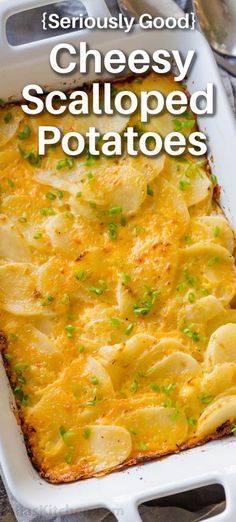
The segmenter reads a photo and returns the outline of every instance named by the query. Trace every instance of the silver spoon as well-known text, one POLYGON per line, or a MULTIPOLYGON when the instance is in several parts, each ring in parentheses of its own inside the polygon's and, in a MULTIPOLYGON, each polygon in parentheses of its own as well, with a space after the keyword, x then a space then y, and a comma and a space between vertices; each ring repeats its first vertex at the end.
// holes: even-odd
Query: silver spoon
POLYGON ((236 57, 236 36, 235 32, 236 22, 236 0, 193 0, 194 9, 200 26, 202 31, 205 35, 211 46, 214 52, 215 58, 218 64, 232 75, 236 76, 236 66, 227 61, 221 56, 218 53, 228 56, 236 57))
MULTIPOLYGON (((236 66, 232 64, 218 54, 220 48, 225 50, 224 54, 236 56, 236 38, 234 38, 236 23, 236 0, 193 0, 195 12, 202 30, 212 47, 214 52, 215 58, 217 62, 221 67, 234 76, 236 76, 236 66), (218 27, 217 23, 221 27, 227 28, 227 34, 226 29, 220 33, 219 29, 212 31, 212 27, 218 27), (223 41, 223 36, 219 37, 221 33, 226 35, 224 43, 219 44, 223 41), (217 34, 219 38, 212 38, 212 34, 217 34), (217 41, 217 46, 213 44, 217 41), (234 49, 234 55, 232 51, 234 49)), ((155 0, 130 0, 117 0, 119 8, 123 15, 130 17, 131 16, 138 18, 143 12, 147 12, 153 16, 169 16, 169 14, 165 0, 159 0, 158 5, 155 0)), ((177 12, 171 16, 182 16, 182 12, 176 4, 173 4, 177 12)))

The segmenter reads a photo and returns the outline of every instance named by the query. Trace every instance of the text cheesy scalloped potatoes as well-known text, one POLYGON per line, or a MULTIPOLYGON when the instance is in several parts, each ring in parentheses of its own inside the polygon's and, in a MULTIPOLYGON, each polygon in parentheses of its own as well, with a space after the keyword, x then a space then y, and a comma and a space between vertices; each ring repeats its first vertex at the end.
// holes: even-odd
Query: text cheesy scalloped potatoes
MULTIPOLYGON (((77 158, 65 157, 59 147, 50 147, 44 159, 37 156, 37 129, 40 124, 56 125, 65 130, 80 129, 80 117, 43 115, 31 118, 24 115, 19 106, 11 104, 0 109, 0 160, 1 182, 0 233, 0 277, 1 347, 6 368, 17 404, 19 416, 32 462, 44 477, 52 482, 65 482, 94 476, 183 449, 230 432, 236 416, 236 311, 233 306, 236 289, 233 233, 214 197, 216 181, 211 175, 205 158, 198 159, 187 156, 172 158, 162 155, 152 159, 143 156, 97 159, 88 154, 77 158)), ((164 135, 178 128, 187 135, 197 125, 193 115, 188 111, 176 119, 166 113, 141 126, 138 112, 130 121, 112 118, 112 128, 120 132, 129 123, 141 132, 149 129, 164 135)), ((142 88, 168 93, 175 88, 173 78, 152 75, 127 81, 130 88, 138 94, 142 88)), ((111 121, 102 118, 102 129, 111 129, 111 121)), ((86 133, 86 120, 82 117, 82 126, 86 133)), ((92 124, 99 128, 99 119, 92 124)))

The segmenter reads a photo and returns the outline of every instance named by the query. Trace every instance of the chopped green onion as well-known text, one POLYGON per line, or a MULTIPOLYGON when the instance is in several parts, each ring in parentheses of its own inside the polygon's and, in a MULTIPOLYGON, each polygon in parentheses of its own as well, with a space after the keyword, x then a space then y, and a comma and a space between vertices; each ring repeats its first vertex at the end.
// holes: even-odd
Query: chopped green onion
POLYGON ((122 207, 118 206, 114 207, 113 207, 108 210, 108 215, 111 216, 119 214, 123 213, 122 212, 122 207))
POLYGON ((147 187, 146 189, 147 195, 153 197, 154 195, 154 191, 150 185, 148 184, 147 183, 147 187))
POLYGON ((139 444, 139 449, 144 451, 145 449, 146 451, 147 446, 145 442, 144 441, 140 441, 139 444))
POLYGON ((194 427, 195 425, 196 427, 197 421, 197 420, 191 416, 188 416, 187 419, 187 421, 189 425, 194 427))
POLYGON ((185 280, 189 285, 194 286, 197 284, 198 280, 198 278, 194 276, 189 272, 188 268, 184 268, 183 271, 185 280))
POLYGON ((136 380, 134 380, 131 384, 129 388, 129 391, 133 393, 136 393, 138 390, 138 381, 136 380))
POLYGON ((72 339, 74 336, 75 328, 76 327, 70 324, 68 325, 66 325, 65 329, 67 333, 67 337, 70 339, 72 339))
POLYGON ((160 294, 160 290, 158 290, 152 291, 150 288, 144 295, 143 299, 136 304, 135 304, 133 308, 135 315, 140 316, 144 316, 148 315, 151 311, 156 300, 159 296, 160 294))
POLYGON ((231 431, 231 432, 235 437, 236 435, 236 425, 233 425, 231 431))
POLYGON ((220 233, 220 229, 217 225, 213 230, 213 235, 215 238, 219 237, 220 233))
POLYGON ((85 439, 89 439, 89 438, 91 434, 91 428, 88 427, 84 429, 83 436, 85 439))
POLYGON ((9 112, 5 114, 4 118, 4 122, 7 124, 11 122, 13 118, 13 116, 11 112, 9 112))
POLYGON ((30 403, 28 395, 24 394, 23 395, 21 401, 22 406, 26 407, 30 405, 28 404, 30 403))
POLYGON ((220 262, 220 258, 219 256, 216 256, 212 257, 212 258, 208 260, 207 266, 209 267, 213 267, 216 264, 220 262))
POLYGON ((194 331, 190 328, 185 328, 181 331, 183 331, 183 333, 193 340, 195 342, 199 342, 200 340, 200 336, 198 332, 194 331))
POLYGON ((96 160, 96 159, 100 159, 98 158, 95 159, 95 158, 91 156, 86 160, 85 165, 88 166, 93 166, 96 160))
POLYGON ((74 214, 71 212, 69 211, 65 213, 65 215, 67 218, 72 220, 73 218, 74 220, 74 214))
POLYGON ((30 367, 28 363, 17 363, 15 366, 15 370, 17 374, 21 374, 27 371, 30 367))
POLYGON ((193 242, 192 238, 190 237, 192 236, 186 235, 184 236, 183 237, 184 242, 188 245, 191 245, 193 242))
POLYGON ((89 291, 97 295, 102 295, 104 292, 104 290, 100 288, 95 287, 91 287, 90 286, 89 291))
POLYGON ((87 172, 87 178, 90 182, 91 181, 94 179, 93 173, 92 175, 92 172, 89 172, 88 174, 87 172))
POLYGON ((168 396, 167 395, 166 402, 161 403, 161 406, 167 408, 171 408, 172 406, 172 399, 168 396))
POLYGON ((204 296, 208 296, 210 294, 208 290, 209 289, 203 288, 201 291, 204 296))
POLYGON ((179 292, 183 291, 187 286, 188 285, 184 282, 183 282, 179 284, 178 284, 176 288, 176 291, 179 292))
POLYGON ((85 403, 89 406, 95 406, 96 402, 96 388, 94 388, 93 393, 93 398, 86 402, 88 403, 85 403))
POLYGON ((120 225, 124 227, 126 224, 126 220, 125 216, 122 215, 120 219, 120 225))
POLYGON ((160 391, 160 387, 155 383, 151 383, 153 384, 150 384, 150 387, 152 391, 157 393, 158 392, 160 391))
POLYGON ((76 198, 80 198, 82 194, 82 192, 80 191, 76 193, 76 198))
POLYGON ((51 192, 47 192, 45 196, 46 196, 46 198, 52 201, 56 199, 56 194, 55 194, 51 192))
POLYGON ((28 138, 30 136, 31 132, 31 130, 29 126, 27 125, 26 124, 21 132, 19 132, 18 137, 20 140, 24 140, 28 138))
POLYGON ((131 281, 131 277, 128 274, 122 273, 121 272, 119 273, 118 274, 122 283, 125 284, 129 283, 131 281))
POLYGON ((113 84, 111 84, 111 98, 114 98, 119 91, 117 87, 113 84))
POLYGON ((83 353, 85 349, 86 348, 82 345, 80 345, 79 349, 78 347, 78 352, 81 353, 83 353))
POLYGON ((85 281, 86 277, 86 271, 83 269, 80 270, 75 272, 75 274, 74 274, 76 279, 80 281, 85 281))
POLYGON ((193 293, 195 292, 189 292, 188 295, 188 300, 190 304, 193 304, 195 302, 196 298, 195 294, 193 293))
POLYGON ((30 164, 30 165, 34 166, 38 168, 41 166, 42 158, 42 157, 38 155, 31 151, 28 151, 28 152, 24 150, 19 146, 18 148, 21 155, 23 159, 27 160, 30 164))
POLYGON ((25 377, 21 376, 18 376, 18 382, 23 385, 26 384, 26 380, 25 377))
POLYGON ((218 180, 216 176, 217 175, 212 174, 212 182, 214 186, 217 186, 218 184, 218 180))
POLYGON ((8 354, 3 354, 4 359, 8 361, 9 362, 13 359, 12 355, 8 354))
POLYGON ((70 303, 70 296, 68 294, 64 294, 62 297, 60 302, 62 303, 60 304, 67 305, 70 303))
POLYGON ((132 323, 130 323, 126 329, 125 334, 128 336, 131 334, 134 328, 134 324, 132 323))
POLYGON ((99 381, 96 376, 92 376, 91 379, 92 384, 97 385, 99 384, 99 381))
POLYGON ((51 207, 47 207, 45 208, 41 208, 40 211, 41 215, 44 216, 52 216, 56 214, 55 210, 51 207))
POLYGON ((53 302, 54 301, 54 297, 50 294, 49 294, 45 296, 41 304, 43 305, 41 306, 47 306, 53 302))
POLYGON ((199 397, 200 402, 203 404, 208 404, 212 402, 213 398, 213 396, 211 395, 203 394, 202 393, 199 397))
POLYGON ((66 431, 64 427, 65 426, 60 426, 59 428, 59 432, 62 438, 65 434, 66 432, 66 431))
POLYGON ((22 215, 19 219, 18 217, 18 222, 20 222, 22 224, 27 222, 27 218, 23 216, 22 215))
POLYGON ((35 240, 38 240, 42 238, 42 233, 38 232, 36 232, 33 237, 35 240))
POLYGON ((60 170, 66 168, 71 169, 75 167, 75 161, 73 159, 66 157, 65 158, 59 161, 56 167, 57 170, 60 170))
POLYGON ((71 453, 66 453, 64 457, 65 461, 69 466, 72 462, 73 457, 72 457, 71 453))
POLYGON ((95 202, 91 201, 89 201, 89 204, 92 209, 96 209, 97 208, 97 204, 95 202))
POLYGON ((117 231, 117 225, 114 223, 109 223, 108 226, 108 231, 110 239, 113 240, 113 241, 117 239, 117 234, 116 229, 117 231))
POLYGON ((185 129, 189 129, 191 130, 195 125, 195 120, 193 119, 189 119, 186 121, 182 121, 178 119, 174 119, 173 121, 174 127, 174 131, 177 132, 185 129))
POLYGON ((172 391, 174 390, 175 386, 176 385, 172 383, 166 386, 163 386, 162 389, 163 393, 168 394, 172 391))
POLYGON ((171 419, 174 423, 176 421, 178 414, 179 416, 179 411, 177 407, 175 407, 174 411, 171 417, 171 419))
POLYGON ((15 183, 13 182, 14 181, 9 178, 7 180, 7 181, 10 188, 14 188, 15 187, 15 183))
POLYGON ((14 333, 10 333, 9 336, 10 341, 15 342, 19 339, 19 336, 14 333))
POLYGON ((184 180, 180 180, 179 184, 179 188, 181 191, 185 191, 190 185, 190 181, 183 179, 184 180))
POLYGON ((111 321, 112 326, 117 327, 120 325, 120 320, 114 317, 113 318, 112 316, 111 321))

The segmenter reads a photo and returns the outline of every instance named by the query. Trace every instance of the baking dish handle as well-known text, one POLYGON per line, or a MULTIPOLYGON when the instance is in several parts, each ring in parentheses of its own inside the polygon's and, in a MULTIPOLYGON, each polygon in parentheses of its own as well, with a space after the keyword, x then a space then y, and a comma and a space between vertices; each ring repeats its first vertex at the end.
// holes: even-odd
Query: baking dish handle
POLYGON ((218 478, 218 483, 221 483, 224 488, 225 492, 226 500, 226 509, 221 513, 215 516, 205 519, 204 518, 204 522, 236 522, 236 469, 231 471, 226 471, 220 474, 218 478))
MULTIPOLYGON (((204 518, 204 522, 236 522, 236 471, 234 468, 233 470, 220 472, 209 483, 219 483, 224 487, 226 499, 226 509, 221 513, 215 516, 208 514, 208 518, 204 518)), ((114 515, 118 522, 142 522, 142 519, 139 513, 138 506, 144 502, 158 497, 158 492, 156 496, 154 490, 151 496, 149 492, 148 498, 144 498, 132 497, 127 500, 121 499, 118 503, 118 499, 114 499, 112 503, 108 507, 114 515)), ((195 487, 207 486, 206 481, 195 484, 195 487)), ((181 489, 171 493, 173 494, 181 491, 181 489)), ((202 518, 198 521, 202 520, 202 518)))
MULTIPOLYGON (((8 42, 6 32, 6 23, 8 18, 13 15, 24 11, 49 5, 56 3, 56 0, 10 0, 10 2, 7 0, 0 0, 0 46, 1 52, 7 64, 7 56, 12 54, 15 50, 8 42)), ((80 0, 84 6, 86 10, 88 15, 95 18, 99 16, 103 18, 104 17, 110 17, 110 12, 106 4, 105 0, 80 0)))
POLYGON ((127 502, 122 502, 116 505, 108 506, 108 507, 115 517, 116 518, 118 522, 142 522, 142 520, 139 514, 138 508, 135 502, 131 499, 127 502))

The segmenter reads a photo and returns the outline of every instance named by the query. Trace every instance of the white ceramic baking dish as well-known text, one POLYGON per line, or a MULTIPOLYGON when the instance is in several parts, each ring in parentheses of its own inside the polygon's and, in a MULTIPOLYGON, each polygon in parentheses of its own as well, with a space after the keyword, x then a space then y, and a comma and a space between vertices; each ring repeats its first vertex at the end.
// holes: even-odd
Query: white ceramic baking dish
MULTIPOLYGON (((105 507, 112 511, 120 522, 141 522, 137 507, 141 502, 215 483, 223 484, 226 494, 226 511, 210 520, 217 522, 234 522, 236 518, 236 439, 231 437, 141 466, 135 466, 125 471, 113 473, 105 477, 87 480, 65 485, 51 485, 41 479, 33 467, 27 455, 20 428, 17 424, 10 405, 11 395, 3 366, 0 365, 0 407, 1 415, 0 438, 0 461, 9 488, 18 501, 24 506, 40 512, 43 519, 48 514, 72 513, 78 510, 105 507)), ((114 48, 118 48, 128 52, 136 48, 143 48, 150 52, 157 48, 179 49, 184 55, 188 49, 196 49, 198 56, 187 82, 189 91, 205 89, 207 82, 213 82, 216 88, 216 112, 213 117, 199 117, 199 127, 209 135, 209 154, 213 170, 222 186, 222 206, 236 231, 236 190, 235 167, 236 135, 235 123, 211 50, 202 35, 196 31, 141 31, 137 29, 127 36, 122 32, 93 31, 73 33, 17 47, 11 47, 7 42, 5 28, 7 18, 14 13, 53 2, 53 0, 2 0, 0 4, 1 27, 0 42, 1 49, 0 62, 0 97, 5 99, 9 97, 19 98, 22 87, 28 83, 38 83, 53 88, 64 88, 79 84, 85 79, 77 75, 60 78, 50 69, 48 55, 54 44, 60 41, 76 44, 81 40, 86 40, 91 46, 105 51, 114 48)), ((107 15, 107 9, 101 0, 84 0, 89 15, 107 15)), ((87 75, 86 81, 94 79, 92 75, 87 75)))

